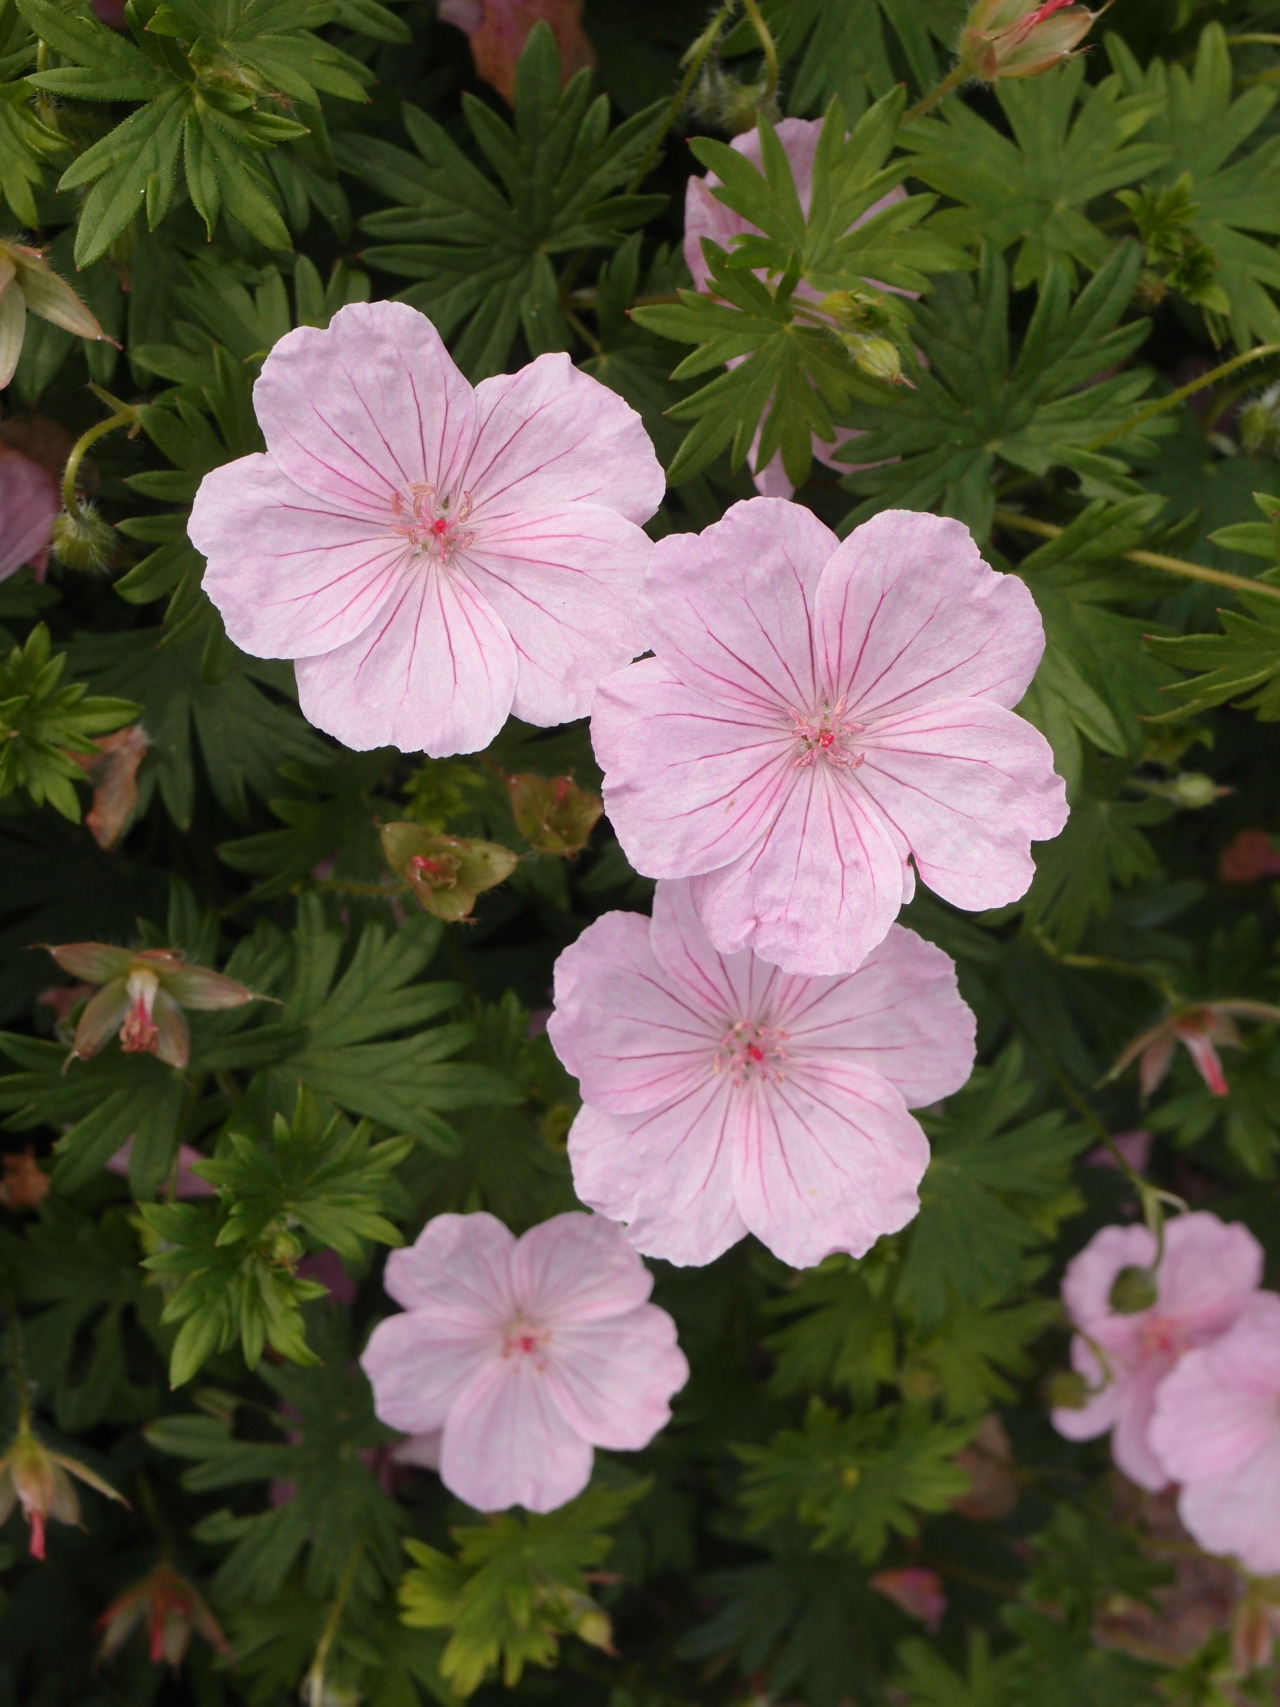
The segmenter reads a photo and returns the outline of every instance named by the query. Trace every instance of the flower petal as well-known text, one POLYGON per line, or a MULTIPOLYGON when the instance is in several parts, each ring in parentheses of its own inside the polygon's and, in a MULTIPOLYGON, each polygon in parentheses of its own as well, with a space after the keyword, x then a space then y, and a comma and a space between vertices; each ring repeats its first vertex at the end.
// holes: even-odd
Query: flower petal
POLYGON ((774 1011, 777 1025, 789 1034, 789 1049, 815 1064, 850 1065, 874 1071, 898 1089, 909 1107, 920 1108, 958 1090, 967 1082, 974 1062, 976 1025, 974 1015, 959 995, 954 962, 940 949, 902 926, 892 925, 887 936, 850 976, 827 979, 788 979, 780 986, 774 1011))
POLYGON ((929 1146, 918 1123, 907 1110, 899 1092, 874 1073, 849 1066, 834 1083, 831 1075, 806 1072, 785 1075, 781 1083, 754 1088, 742 1121, 743 1133, 733 1152, 734 1193, 740 1213, 750 1230, 780 1259, 796 1268, 812 1267, 836 1251, 862 1256, 880 1236, 903 1228, 919 1210, 917 1188, 929 1161, 929 1146))
POLYGON ((1053 752, 1039 730, 1002 707, 982 700, 941 701, 877 724, 865 741, 865 760, 855 778, 910 850, 923 881, 946 900, 970 910, 1012 903, 1026 892, 1035 873, 1029 842, 1058 836, 1067 817, 1064 783, 1053 771, 1053 752))
POLYGON ((641 528, 602 505, 582 503, 564 509, 531 511, 484 522, 460 566, 510 632, 519 666, 513 710, 524 721, 546 727, 587 715, 599 680, 630 662, 644 647, 635 612, 640 584, 653 547, 641 528))
POLYGON ((647 521, 658 508, 665 490, 665 477, 639 414, 621 396, 573 365, 567 353, 543 354, 513 375, 500 375, 482 381, 475 392, 478 429, 474 446, 456 482, 470 494, 478 516, 488 518, 582 502, 604 506, 638 524, 647 521))
POLYGON ((641 621, 656 653, 683 682, 724 706, 753 711, 794 741, 790 711, 812 711, 823 689, 816 673, 811 610, 825 562, 837 548, 837 537, 805 507, 779 499, 758 498, 734 504, 721 520, 699 533, 670 533, 655 546, 640 600, 641 621))
POLYGON ((441 1479, 450 1491, 480 1511, 496 1511, 518 1504, 533 1512, 548 1512, 574 1498, 590 1481, 593 1449, 560 1414, 546 1382, 528 1358, 514 1357, 486 1369, 455 1403, 444 1426, 440 1466, 441 1479))
POLYGON ((1149 1356, 1132 1372, 1117 1379, 1118 1394, 1115 1424, 1112 1435, 1112 1456, 1120 1471, 1137 1485, 1154 1493, 1168 1486, 1169 1477, 1160 1459, 1152 1449, 1150 1437, 1157 1390, 1175 1363, 1174 1353, 1149 1356))
POLYGON ((558 957, 555 968, 555 1007, 547 1028, 558 1057, 580 1081, 584 1100, 606 1112, 632 1113, 664 1106, 710 1077, 718 1038, 716 1019, 687 990, 675 989, 650 947, 650 921, 637 914, 614 912, 594 922, 558 957))
POLYGON ((710 1263, 743 1236, 747 1229, 734 1203, 731 1159, 737 1131, 725 1081, 718 1080, 654 1113, 614 1117, 584 1105, 570 1130, 568 1146, 576 1193, 582 1202, 615 1220, 627 1223, 627 1236, 639 1251, 685 1266, 710 1263))
POLYGON ((376 522, 302 490, 265 455, 252 455, 213 470, 200 484, 188 526, 189 537, 208 560, 202 587, 220 612, 232 641, 254 656, 296 658, 324 653, 357 637, 372 622, 408 571, 414 555, 403 538, 390 534, 389 519, 376 522))
POLYGON ((444 1213, 428 1222, 413 1245, 389 1252, 384 1273, 384 1286, 389 1295, 405 1308, 445 1308, 454 1312, 458 1321, 492 1328, 500 1325, 515 1308, 510 1282, 510 1260, 517 1240, 507 1227, 492 1214, 480 1212, 465 1215, 444 1213))
POLYGON ((557 1330, 549 1346, 544 1378, 556 1406, 575 1432, 595 1445, 616 1450, 636 1450, 645 1446, 670 1421, 670 1396, 686 1384, 690 1370, 676 1342, 675 1324, 666 1312, 646 1304, 625 1314, 605 1321, 581 1322, 557 1330))
POLYGON ((0 581, 30 562, 39 570, 45 567, 54 524, 60 505, 57 483, 47 470, 19 452, 0 446, 0 581))
POLYGON ((450 492, 474 442, 477 426, 476 397, 428 318, 406 304, 386 301, 348 305, 339 310, 326 330, 304 327, 288 333, 273 347, 254 389, 254 408, 274 464, 301 488, 355 515, 387 518, 394 495, 422 482, 450 492))
POLYGON ((411 1311, 388 1318, 376 1326, 359 1361, 374 1390, 376 1413, 384 1423, 410 1434, 422 1434, 442 1427, 460 1395, 473 1385, 486 1369, 501 1365, 500 1340, 492 1330, 481 1333, 443 1317, 432 1311, 411 1311))
POLYGON ((591 743, 605 771, 604 794, 607 813, 633 866, 651 877, 682 877, 710 871, 737 859, 761 842, 795 784, 794 742, 788 729, 765 727, 754 713, 727 706, 687 687, 657 658, 643 660, 603 680, 592 709, 591 743))
POLYGON ((1276 1515, 1280 1508, 1280 1433, 1273 1432, 1262 1447, 1235 1470, 1217 1476, 1200 1476, 1184 1485, 1179 1499, 1178 1514, 1195 1540, 1208 1551, 1234 1555, 1251 1574, 1264 1577, 1280 1574, 1280 1528, 1276 1515))
POLYGON ((1031 593, 1017 576, 998 574, 985 564, 967 528, 956 520, 913 511, 889 510, 862 524, 840 545, 825 568, 818 591, 815 618, 826 685, 837 699, 843 694, 852 713, 862 719, 903 716, 935 701, 980 696, 1008 708, 1023 698, 1045 647, 1043 624, 1031 593))
POLYGON ((551 1325, 557 1337, 562 1327, 572 1323, 591 1323, 629 1313, 648 1300, 653 1279, 617 1224, 600 1217, 569 1210, 532 1228, 519 1239, 511 1260, 511 1285, 518 1308, 532 1319, 551 1325))
POLYGON ((511 710, 518 670, 516 653, 506 626, 467 579, 431 563, 404 577, 375 622, 357 638, 323 656, 299 658, 296 668, 301 709, 310 722, 359 752, 389 744, 405 752, 424 751, 434 757, 481 750, 497 735, 511 710))
POLYGON ((1264 1250, 1251 1232, 1240 1223, 1225 1223, 1208 1211, 1195 1211, 1169 1219, 1166 1225, 1165 1252, 1159 1271, 1159 1311, 1162 1316, 1176 1320, 1186 1333, 1198 1339, 1220 1334, 1236 1320, 1250 1298, 1263 1283, 1264 1250))
MULTIPOLYGON (((1159 1389, 1150 1439, 1153 1449, 1172 1479, 1189 1482, 1233 1474, 1280 1436, 1280 1295, 1261 1291, 1248 1302, 1234 1326, 1210 1343, 1187 1352, 1159 1389)), ((1273 1529, 1277 1508, 1270 1513, 1273 1529)))
POLYGON ((866 800, 855 780, 821 763, 791 774, 794 783, 767 837, 732 864, 693 879, 693 895, 709 938, 726 955, 746 946, 785 971, 807 975, 832 975, 854 971, 885 935, 910 892, 904 879, 905 847, 897 842, 880 812, 866 800))

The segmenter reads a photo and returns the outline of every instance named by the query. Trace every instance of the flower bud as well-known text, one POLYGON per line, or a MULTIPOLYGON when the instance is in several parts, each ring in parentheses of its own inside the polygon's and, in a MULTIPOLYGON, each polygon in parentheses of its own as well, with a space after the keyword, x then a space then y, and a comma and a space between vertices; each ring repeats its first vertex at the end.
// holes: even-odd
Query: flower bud
POLYGON ((900 354, 896 346, 887 337, 846 334, 842 339, 860 370, 873 378, 892 384, 907 383, 902 371, 900 354))
POLYGON ((134 1630, 145 1624, 150 1658, 153 1663, 166 1662, 176 1671, 185 1657, 193 1631, 199 1632, 216 1652, 223 1655, 230 1653, 228 1641, 201 1595, 190 1582, 164 1563, 123 1591, 101 1614, 96 1624, 103 1633, 98 1657, 107 1659, 121 1649, 134 1630))
POLYGON ((71 1479, 72 1475, 110 1498, 127 1505, 119 1493, 83 1463, 42 1446, 24 1423, 5 1456, 0 1459, 0 1526, 18 1504, 30 1528, 30 1552, 33 1557, 43 1560, 46 1552, 45 1531, 48 1517, 63 1523, 78 1524, 80 1513, 79 1500, 71 1479))
POLYGON ((1113 1283, 1109 1296, 1110 1307, 1119 1314, 1130 1315, 1140 1313, 1154 1306, 1158 1296, 1156 1276, 1152 1269, 1130 1264, 1120 1270, 1113 1283))
POLYGON ((117 540, 115 529, 103 518, 92 504, 78 500, 70 510, 63 510, 54 522, 52 538, 52 551, 55 561, 62 567, 81 572, 102 573, 109 568, 115 555, 117 540))
POLYGON ((1239 431, 1242 448, 1251 456, 1280 459, 1280 382, 1275 382, 1241 408, 1239 419, 1239 431))
POLYGON ((1187 809, 1201 809, 1210 805, 1218 798, 1220 791, 1213 778, 1203 773, 1185 772, 1173 778, 1168 786, 1168 796, 1187 809))
POLYGON ((961 36, 959 51, 962 66, 969 75, 988 83, 1006 77, 1027 77, 1039 75, 1071 56, 1098 14, 1067 0, 1045 0, 1038 6, 1029 6, 1026 0, 976 0, 961 36))
POLYGON ((405 879, 424 910, 445 921, 457 921, 468 917, 479 894, 503 882, 515 868, 517 855, 499 844, 435 833, 409 822, 382 825, 381 836, 384 855, 390 868, 405 879))
POLYGON ((603 802, 599 797, 582 789, 568 776, 548 778, 532 774, 520 774, 507 779, 513 813, 517 827, 536 852, 564 856, 575 854, 585 846, 603 810, 603 802))

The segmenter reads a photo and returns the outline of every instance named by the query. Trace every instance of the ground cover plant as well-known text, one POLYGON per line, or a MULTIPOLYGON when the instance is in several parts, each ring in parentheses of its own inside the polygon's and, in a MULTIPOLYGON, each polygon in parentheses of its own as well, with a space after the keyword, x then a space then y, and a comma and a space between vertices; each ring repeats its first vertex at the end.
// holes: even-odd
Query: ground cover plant
POLYGON ((387 1707, 515 1700, 610 1707, 1229 1707, 1276 1701, 1280 1684, 1280 766, 1280 6, 1261 0, 723 0, 0 0, 0 1316, 0 1707, 387 1707))

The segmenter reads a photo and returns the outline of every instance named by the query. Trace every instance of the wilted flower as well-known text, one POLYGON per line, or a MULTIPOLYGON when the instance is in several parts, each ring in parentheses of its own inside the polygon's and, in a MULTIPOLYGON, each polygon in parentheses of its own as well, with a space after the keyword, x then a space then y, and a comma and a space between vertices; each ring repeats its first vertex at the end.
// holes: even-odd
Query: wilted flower
POLYGON ((1280 1573, 1280 1295, 1262 1291, 1251 1297, 1230 1328, 1208 1344, 1188 1352, 1157 1391, 1149 1444, 1166 1475, 1182 1484, 1178 1514, 1196 1542, 1210 1552, 1234 1555, 1248 1571, 1263 1577, 1280 1573))
POLYGON ((1024 0, 976 0, 961 36, 960 59, 968 75, 990 82, 1003 78, 1038 76, 1071 56, 1105 6, 1095 13, 1068 0, 1046 0, 1033 7, 1024 0))
POLYGON ((0 581, 29 563, 41 577, 46 567, 54 522, 60 507, 57 483, 46 469, 19 452, 0 445, 0 581))
POLYGON ((952 904, 972 910, 1002 905, 1023 896, 1034 873, 1029 842, 1058 835, 1066 818, 1065 789, 1044 736, 1015 712, 1045 647, 1042 621, 1024 581, 988 568, 963 523, 931 515, 890 509, 865 523, 842 542, 804 506, 759 497, 738 505, 702 533, 671 533, 658 543, 641 593, 640 612, 655 655, 605 679, 595 701, 591 738, 603 767, 606 810, 634 869, 654 878, 692 877, 696 907, 712 944, 726 955, 746 947, 791 973, 835 974, 853 971, 885 934, 920 878, 952 904))
POLYGON ((229 1654, 230 1645, 210 1609, 194 1585, 163 1562, 124 1591, 107 1607, 97 1622, 103 1633, 99 1654, 103 1659, 117 1653, 137 1627, 146 1626, 150 1659, 154 1663, 166 1662, 176 1671, 184 1660, 193 1632, 198 1632, 219 1655, 229 1654))
MULTIPOLYGON (((701 244, 705 237, 731 252, 735 235, 756 232, 757 228, 711 193, 721 182, 715 173, 688 179, 685 207, 683 254, 697 290, 706 291, 710 275, 701 244)), ((776 133, 789 162, 802 209, 807 215, 811 201, 814 163, 824 121, 787 118, 776 125, 776 133)), ((789 498, 794 489, 785 472, 780 449, 763 469, 755 471, 761 432, 758 428, 748 455, 757 491, 766 497, 789 498)), ((836 452, 860 432, 838 426, 832 442, 812 436, 812 453, 818 461, 844 475, 855 465, 836 459, 836 452)), ((733 139, 731 146, 759 170, 763 170, 761 137, 754 127, 733 139)), ((840 325, 842 318, 831 298, 803 281, 796 287, 796 298, 819 307, 840 325)), ((859 366, 880 363, 879 377, 900 377, 900 363, 895 374, 882 371, 887 358, 883 349, 867 350, 863 339, 858 339, 858 349, 850 353, 863 355, 859 366)), ((866 210, 856 224, 862 224, 903 198, 906 192, 898 186, 866 210)), ((876 345, 890 342, 880 337, 876 345)), ((909 297, 916 293, 894 292, 909 297)))
POLYGON ((1072 1342, 1072 1365, 1096 1389, 1081 1407, 1058 1407, 1051 1416, 1057 1430, 1071 1440, 1084 1440, 1112 1429, 1112 1453, 1120 1471, 1141 1486, 1153 1490, 1163 1487, 1169 1477, 1150 1436, 1157 1390, 1181 1357, 1225 1332, 1249 1304, 1262 1279, 1263 1251, 1249 1230, 1200 1210, 1167 1222, 1163 1258, 1155 1269, 1156 1237, 1146 1225, 1104 1227, 1067 1266, 1062 1297, 1078 1335, 1072 1342), (1136 1292, 1145 1279, 1146 1293, 1136 1292))
POLYGON ((213 1011, 233 1008, 258 998, 243 985, 217 972, 189 964, 173 951, 157 949, 132 950, 91 942, 49 947, 49 952, 63 970, 100 987, 79 1016, 71 1059, 86 1059, 98 1052, 118 1031, 123 1052, 150 1052, 172 1067, 185 1068, 190 1054, 190 1035, 182 1009, 213 1011))
POLYGON ((946 1612, 948 1603, 938 1572, 921 1566, 880 1570, 868 1579, 869 1585, 911 1616, 919 1620, 931 1634, 936 1633, 946 1612))
POLYGON ((416 1435, 441 1430, 440 1476, 449 1490, 481 1511, 520 1505, 537 1512, 549 1511, 578 1495, 590 1478, 594 1446, 633 1451, 645 1446, 670 1418, 669 1398, 684 1385, 689 1373, 669 1314, 647 1302, 653 1279, 619 1227, 601 1218, 568 1211, 536 1226, 519 1238, 489 1213, 441 1214, 429 1222, 413 1246, 390 1254, 385 1272, 386 1289, 405 1310, 376 1326, 360 1361, 373 1387, 377 1414, 387 1425, 416 1435))
POLYGON ((1137 1059, 1142 1097, 1149 1097, 1166 1078, 1178 1043, 1184 1044, 1208 1089, 1216 1096, 1229 1095, 1229 1088, 1216 1047, 1240 1045, 1241 1039, 1234 1017, 1255 1019, 1265 1023, 1280 1022, 1280 1008, 1250 1000, 1224 1000, 1184 1006, 1170 1013, 1156 1026, 1134 1038, 1123 1051, 1107 1077, 1113 1080, 1137 1059))
POLYGON ((965 1084, 974 1058, 974 1018, 957 992, 954 964, 941 950, 897 926, 854 974, 832 979, 783 974, 747 949, 729 957, 715 952, 700 924, 686 882, 659 883, 652 918, 616 911, 596 921, 557 959, 550 1036, 559 1058, 580 1079, 584 1103, 568 1138, 575 1185, 581 1201, 622 1222, 639 1250, 679 1264, 706 1264, 750 1231, 786 1263, 805 1268, 840 1250, 860 1257, 878 1237, 903 1227, 918 1210, 917 1188, 930 1158, 927 1140, 908 1108, 928 1105, 965 1084))
POLYGON ((582 0, 439 0, 438 17, 468 34, 477 74, 499 92, 509 104, 514 104, 516 68, 529 34, 537 23, 546 22, 555 34, 564 82, 577 71, 595 65, 595 55, 582 27, 582 0))
POLYGON ((71 1476, 122 1504, 128 1504, 114 1488, 80 1461, 50 1450, 37 1440, 24 1422, 5 1455, 0 1458, 0 1525, 4 1524, 17 1503, 30 1529, 30 1554, 43 1561, 46 1552, 45 1529, 48 1518, 70 1524, 79 1523, 80 1504, 71 1476))
POLYGON ((503 882, 518 864, 517 854, 499 844, 437 833, 411 822, 398 822, 382 825, 380 833, 384 855, 390 867, 408 882, 416 899, 431 915, 451 922, 468 917, 479 894, 503 882))
POLYGON ((138 796, 137 775, 140 764, 151 744, 143 726, 136 724, 93 740, 96 754, 77 755, 83 763, 93 790, 93 803, 84 821, 100 848, 110 850, 119 840, 137 805, 138 796))
POLYGON ((1233 1672, 1243 1677, 1270 1664, 1277 1638, 1280 1634, 1280 1577, 1256 1580, 1249 1583, 1235 1610, 1231 1628, 1231 1651, 1233 1672))
POLYGON ((1222 882, 1248 884, 1280 876, 1280 852, 1276 848, 1274 835, 1262 829, 1246 829, 1238 832, 1220 852, 1218 860, 1218 877, 1222 882))
POLYGON ((970 1443, 955 1456, 954 1463, 970 1475, 970 1488, 950 1501, 951 1509, 975 1521, 1000 1521, 1008 1517, 1018 1505, 1020 1483, 1014 1460, 1012 1444, 998 1413, 990 1412, 983 1418, 970 1443))
POLYGON ((73 289, 48 266, 42 251, 10 240, 0 239, 0 390, 10 383, 22 350, 27 311, 72 334, 86 339, 110 341, 97 319, 73 289))
POLYGON ((575 854, 585 847, 596 823, 604 811, 600 797, 580 788, 569 776, 547 778, 534 774, 520 774, 507 778, 513 814, 518 829, 536 852, 565 856, 575 854))
POLYGON ((652 547, 641 527, 661 502, 665 480, 640 417, 623 399, 559 354, 544 354, 517 373, 469 385, 427 318, 404 303, 381 302, 341 308, 327 329, 299 328, 276 343, 254 388, 254 406, 269 449, 211 471, 198 491, 188 531, 209 560, 203 583, 235 643, 255 656, 294 658, 302 711, 312 722, 357 751, 388 744, 438 757, 487 747, 510 714, 544 727, 585 715, 598 680, 642 649, 633 604, 652 547))
POLYGON ((32 1146, 28 1145, 21 1152, 4 1154, 3 1159, 3 1173, 0 1179, 0 1204, 12 1210, 33 1209, 39 1206, 47 1196, 50 1188, 49 1177, 39 1165, 32 1146))

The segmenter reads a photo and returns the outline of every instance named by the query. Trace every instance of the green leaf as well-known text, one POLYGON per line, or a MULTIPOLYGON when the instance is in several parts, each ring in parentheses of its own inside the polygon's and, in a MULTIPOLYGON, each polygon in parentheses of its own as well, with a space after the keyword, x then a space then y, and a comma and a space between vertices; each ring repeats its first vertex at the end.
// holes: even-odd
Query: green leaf
MULTIPOLYGON (((1015 358, 1009 348, 1008 274, 1004 262, 988 247, 978 277, 940 279, 928 304, 917 306, 912 332, 929 365, 912 375, 914 388, 881 408, 855 407, 849 419, 864 431, 849 459, 884 465, 848 475, 845 484, 867 497, 844 525, 852 525, 888 506, 937 511, 963 519, 980 538, 987 537, 994 507, 993 477, 1000 460, 1040 477, 1075 448, 1124 423, 1151 383, 1151 372, 1138 367, 1098 380, 1098 373, 1128 360, 1147 337, 1147 321, 1123 323, 1142 258, 1136 244, 1121 244, 1074 300, 1061 262, 1049 267, 1024 339, 1015 358)), ((1119 454, 1138 454, 1165 428, 1158 418, 1115 442, 1119 454)))
POLYGON ((648 1489, 647 1481, 622 1489, 593 1488, 548 1514, 494 1514, 486 1526, 454 1529, 458 1552, 454 1558, 415 1540, 404 1544, 416 1565, 405 1574, 400 1593, 402 1616, 410 1626, 447 1627, 452 1632, 442 1658, 441 1673, 463 1697, 471 1694, 496 1669, 509 1688, 517 1684, 526 1665, 548 1666, 555 1661, 560 1635, 574 1631, 597 1646, 608 1647, 608 1619, 587 1593, 586 1569, 603 1564, 613 1543, 609 1532, 648 1489))
POLYGON ((1008 1657, 993 1658, 986 1635, 981 1631, 971 1631, 969 1636, 967 1676, 961 1677, 926 1641, 914 1640, 903 1643, 899 1651, 901 1670, 899 1681, 909 1707, 1010 1707, 1008 1657))
POLYGON ((1025 1278, 1027 1253, 1044 1241, 1043 1211, 1064 1206, 1070 1160, 1090 1141, 1086 1129, 1068 1124, 1057 1109, 1023 1119, 1033 1088, 1021 1075, 1020 1050, 1011 1046, 991 1068, 977 1068, 967 1086, 948 1101, 945 1114, 921 1117, 931 1142, 932 1158, 920 1189, 921 1210, 910 1230, 896 1296, 924 1330, 937 1325, 957 1306, 984 1306, 1017 1290, 1025 1278))
POLYGON ((401 295, 430 315, 465 372, 477 380, 503 370, 516 335, 522 329, 533 354, 571 348, 572 336, 560 309, 549 256, 580 249, 616 247, 628 231, 662 209, 662 198, 619 194, 643 159, 665 111, 665 103, 638 113, 610 132, 606 97, 591 98, 588 73, 578 73, 560 93, 558 50, 549 27, 540 24, 531 31, 520 62, 513 129, 492 109, 467 95, 463 107, 473 138, 499 181, 480 171, 436 120, 414 106, 404 108, 405 124, 416 155, 372 137, 348 133, 337 142, 340 162, 396 205, 366 216, 362 227, 377 241, 363 251, 374 266, 420 281, 401 295))
POLYGON ((787 1326, 764 1342, 776 1360, 770 1385, 780 1394, 810 1393, 819 1388, 846 1393, 859 1406, 871 1405, 881 1384, 891 1381, 897 1373, 897 1332, 891 1298, 883 1283, 885 1277, 871 1265, 835 1255, 818 1268, 804 1273, 795 1287, 769 1305, 769 1314, 789 1318, 787 1326))
POLYGON ((967 1472, 951 1461, 970 1436, 971 1428, 937 1424, 916 1410, 883 1410, 868 1416, 845 1417, 816 1399, 810 1403, 802 1429, 783 1429, 766 1447, 742 1446, 734 1449, 747 1467, 741 1497, 754 1530, 794 1518, 815 1531, 813 1546, 819 1550, 839 1545, 872 1563, 882 1554, 891 1534, 916 1535, 919 1513, 941 1511, 970 1485, 967 1472))
POLYGON ((1012 135, 1004 134, 963 101, 946 103, 939 116, 908 127, 902 140, 913 153, 912 174, 960 204, 934 216, 934 230, 966 244, 984 239, 1002 250, 1018 243, 1012 278, 1015 289, 1045 278, 1054 261, 1093 273, 1109 259, 1113 241, 1089 218, 1086 208, 1104 194, 1153 172, 1168 158, 1169 147, 1138 137, 1165 104, 1157 93, 1125 94, 1116 74, 1094 85, 1085 85, 1085 60, 1079 59, 1035 80, 998 82, 995 91, 1012 135))
MULTIPOLYGON (((1187 701, 1186 714, 1231 700, 1255 712, 1261 722, 1280 721, 1280 598, 1242 592, 1238 595, 1250 617, 1228 608, 1217 611, 1222 633, 1174 637, 1147 637, 1147 646, 1157 657, 1184 670, 1200 672, 1174 684, 1167 690, 1187 701)), ((1269 572, 1261 578, 1270 583, 1276 578, 1269 572)), ((1267 524, 1244 524, 1263 529, 1267 524)))

